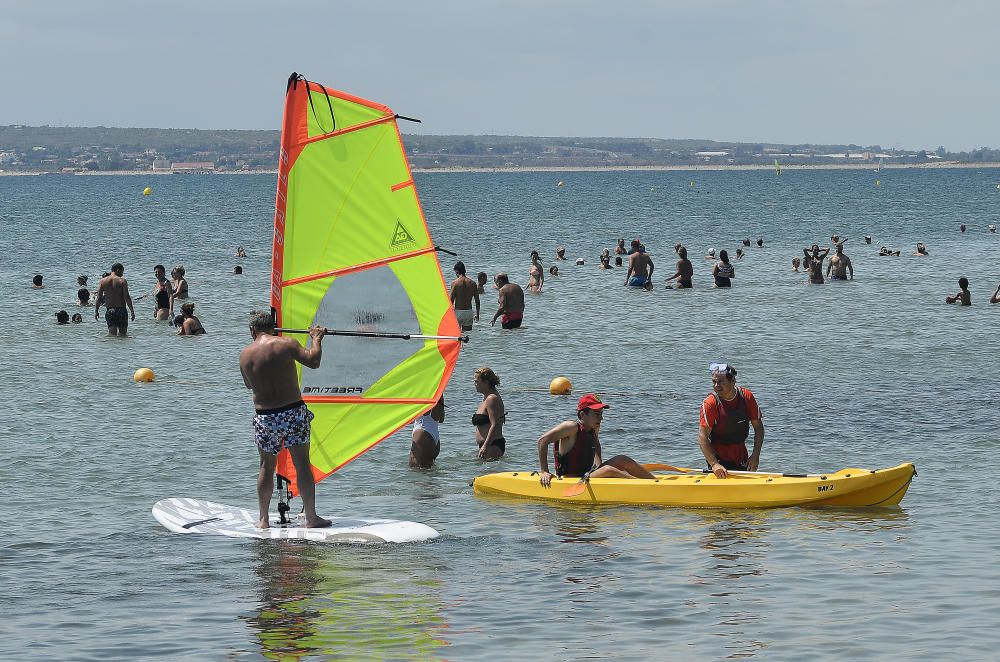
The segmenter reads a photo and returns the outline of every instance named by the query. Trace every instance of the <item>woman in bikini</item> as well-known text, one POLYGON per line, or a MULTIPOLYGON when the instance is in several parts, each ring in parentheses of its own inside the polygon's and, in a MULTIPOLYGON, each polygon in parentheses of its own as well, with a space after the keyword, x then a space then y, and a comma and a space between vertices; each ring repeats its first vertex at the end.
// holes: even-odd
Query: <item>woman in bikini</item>
POLYGON ((529 269, 529 278, 526 290, 538 293, 541 291, 544 281, 544 275, 543 268, 538 251, 532 250, 530 256, 532 263, 529 269))
POLYGON ((479 448, 478 457, 483 460, 496 460, 504 455, 506 442, 502 434, 502 428, 505 417, 504 404, 497 390, 500 380, 493 370, 487 367, 481 367, 474 372, 474 383, 477 392, 483 395, 483 400, 472 417, 472 423, 476 429, 476 440, 479 448))

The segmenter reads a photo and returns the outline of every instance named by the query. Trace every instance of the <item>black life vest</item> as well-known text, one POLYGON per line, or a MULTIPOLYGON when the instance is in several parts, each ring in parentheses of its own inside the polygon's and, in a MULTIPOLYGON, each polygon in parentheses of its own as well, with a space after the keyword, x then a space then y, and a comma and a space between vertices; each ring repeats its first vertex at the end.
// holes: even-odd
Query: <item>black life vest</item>
POLYGON ((736 388, 736 406, 730 409, 726 408, 717 394, 713 392, 712 394, 716 401, 718 421, 711 429, 709 438, 713 446, 720 445, 745 444, 750 429, 749 410, 742 388, 736 388))
POLYGON ((554 460, 556 475, 563 476, 577 477, 582 476, 592 468, 596 449, 596 436, 593 431, 587 432, 579 422, 574 444, 568 452, 560 455, 558 451, 558 445, 553 445, 554 460))

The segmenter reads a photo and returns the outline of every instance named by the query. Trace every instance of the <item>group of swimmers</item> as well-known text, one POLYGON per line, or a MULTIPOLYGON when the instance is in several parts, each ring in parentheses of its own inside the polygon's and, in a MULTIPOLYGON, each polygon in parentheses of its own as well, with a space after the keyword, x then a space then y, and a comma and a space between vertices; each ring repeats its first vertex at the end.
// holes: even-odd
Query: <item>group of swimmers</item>
MULTIPOLYGON (((177 335, 201 335, 207 332, 198 317, 194 315, 194 304, 189 301, 180 305, 180 314, 174 316, 174 302, 190 297, 184 266, 178 265, 171 270, 171 279, 167 279, 165 267, 159 263, 153 270, 155 281, 151 291, 132 300, 127 281, 124 277, 124 266, 120 263, 114 263, 109 272, 103 273, 96 292, 92 295, 88 286, 88 275, 79 275, 77 281, 76 304, 84 307, 94 305, 95 320, 99 319, 101 306, 105 307, 105 319, 111 336, 127 336, 129 322, 135 320, 134 303, 151 297, 154 303, 153 320, 167 321, 177 329, 177 335)), ((55 313, 57 324, 82 323, 83 317, 79 312, 71 316, 63 309, 55 313)), ((33 289, 44 289, 43 276, 37 273, 32 279, 33 289)))

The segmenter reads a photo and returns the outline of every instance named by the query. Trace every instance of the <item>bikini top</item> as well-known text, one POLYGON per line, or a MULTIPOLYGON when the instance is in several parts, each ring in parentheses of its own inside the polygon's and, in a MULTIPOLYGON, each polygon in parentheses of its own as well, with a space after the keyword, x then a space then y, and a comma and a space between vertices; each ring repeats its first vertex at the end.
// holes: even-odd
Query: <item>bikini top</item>
POLYGON ((484 413, 477 413, 472 415, 471 423, 475 426, 480 426, 489 424, 490 420, 488 414, 484 413))

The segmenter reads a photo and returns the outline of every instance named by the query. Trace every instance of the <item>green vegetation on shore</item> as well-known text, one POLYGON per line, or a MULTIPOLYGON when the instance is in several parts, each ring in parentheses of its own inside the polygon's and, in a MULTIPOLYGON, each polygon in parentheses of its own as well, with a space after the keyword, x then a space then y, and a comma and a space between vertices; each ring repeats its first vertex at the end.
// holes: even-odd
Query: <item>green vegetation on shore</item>
MULTIPOLYGON (((986 147, 968 152, 949 153, 943 146, 933 151, 885 149, 877 145, 794 145, 771 143, 745 143, 684 139, 413 135, 404 138, 410 162, 417 169, 477 168, 616 167, 720 165, 771 165, 777 160, 783 165, 885 164, 923 164, 947 160, 971 164, 1000 161, 1000 151, 986 147)), ((0 126, 0 172, 65 172, 171 170, 247 171, 275 169, 280 135, 277 130, 219 130, 27 126, 0 126)))

